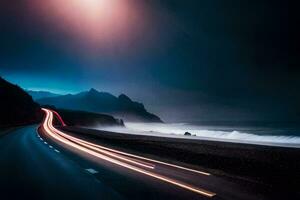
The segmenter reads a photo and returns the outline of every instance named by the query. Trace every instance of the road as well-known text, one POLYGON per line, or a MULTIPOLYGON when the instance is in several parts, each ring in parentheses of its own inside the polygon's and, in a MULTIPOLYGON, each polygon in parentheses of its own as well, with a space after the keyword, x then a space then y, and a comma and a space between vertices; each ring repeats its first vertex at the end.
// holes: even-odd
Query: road
POLYGON ((269 199, 257 191, 224 178, 215 176, 204 171, 200 171, 171 164, 118 151, 79 139, 55 128, 52 123, 54 117, 59 115, 49 110, 44 109, 46 116, 38 133, 36 125, 18 129, 0 138, 0 175, 1 179, 0 188, 1 199, 106 199, 184 199, 244 199, 269 199))

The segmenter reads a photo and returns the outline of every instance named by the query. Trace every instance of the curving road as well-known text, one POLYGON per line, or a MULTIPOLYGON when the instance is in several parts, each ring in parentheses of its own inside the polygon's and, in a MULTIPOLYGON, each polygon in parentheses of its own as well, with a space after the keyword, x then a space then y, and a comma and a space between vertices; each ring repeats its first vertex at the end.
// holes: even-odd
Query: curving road
POLYGON ((49 149, 49 146, 40 141, 39 137, 37 135, 36 126, 29 126, 14 131, 0 138, 0 175, 1 179, 0 184, 0 198, 3 199, 121 199, 117 192, 92 177, 72 161, 61 155, 61 153, 57 151, 49 149))
POLYGON ((99 199, 193 199, 267 199, 267 198, 246 187, 213 175, 208 173, 134 155, 112 149, 88 142, 65 133, 55 128, 52 123, 54 116, 59 117, 58 113, 54 113, 50 110, 44 109, 46 115, 38 133, 35 126, 24 127, 14 131, 0 138, 0 163, 1 167, 0 174, 1 179, 0 184, 1 199, 99 199))

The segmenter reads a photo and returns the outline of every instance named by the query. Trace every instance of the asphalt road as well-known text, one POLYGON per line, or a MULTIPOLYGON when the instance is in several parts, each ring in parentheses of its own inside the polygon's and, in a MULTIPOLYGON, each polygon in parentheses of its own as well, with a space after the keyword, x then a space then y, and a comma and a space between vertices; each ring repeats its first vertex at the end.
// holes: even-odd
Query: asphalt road
POLYGON ((118 193, 88 173, 71 160, 61 154, 61 153, 51 149, 37 138, 36 126, 29 126, 14 131, 0 138, 0 199, 87 199, 122 199, 118 193))
POLYGON ((245 200, 250 199, 270 199, 258 191, 245 185, 237 184, 224 178, 215 176, 204 172, 195 171, 177 166, 168 165, 168 164, 124 154, 124 152, 115 152, 111 149, 104 149, 100 146, 85 143, 74 138, 66 138, 68 135, 62 136, 55 128, 51 126, 50 113, 49 117, 45 119, 44 125, 49 128, 53 128, 52 133, 57 135, 56 138, 52 136, 42 127, 38 135, 37 126, 31 126, 18 129, 0 137, 0 193, 1 199, 98 199, 143 199, 147 200, 172 199, 224 199, 237 200, 241 199, 245 200), (59 137, 65 139, 59 141, 59 137), (66 144, 64 140, 69 141, 66 144))

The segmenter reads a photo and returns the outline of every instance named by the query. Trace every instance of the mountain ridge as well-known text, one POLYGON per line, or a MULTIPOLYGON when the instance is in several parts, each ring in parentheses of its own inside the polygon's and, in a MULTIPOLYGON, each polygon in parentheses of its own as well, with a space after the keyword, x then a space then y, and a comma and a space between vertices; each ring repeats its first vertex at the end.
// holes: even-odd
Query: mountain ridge
POLYGON ((60 96, 60 94, 58 94, 46 91, 41 91, 29 90, 25 90, 33 99, 34 100, 40 99, 43 98, 53 97, 60 96))
POLYGON ((162 122, 162 120, 157 116, 147 111, 142 103, 136 102, 131 100, 128 96, 124 94, 120 94, 119 96, 115 96, 107 92, 100 92, 92 87, 90 90, 81 92, 76 94, 72 94, 62 95, 54 97, 48 97, 35 100, 42 105, 52 105, 58 108, 76 110, 80 110, 89 112, 93 112, 109 114, 115 117, 121 118, 127 121, 157 122, 162 122))

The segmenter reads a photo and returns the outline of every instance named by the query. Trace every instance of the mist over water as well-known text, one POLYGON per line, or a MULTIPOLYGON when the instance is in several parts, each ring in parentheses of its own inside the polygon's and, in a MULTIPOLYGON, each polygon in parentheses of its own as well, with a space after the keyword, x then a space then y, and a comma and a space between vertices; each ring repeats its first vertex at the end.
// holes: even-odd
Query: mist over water
POLYGON ((297 127, 282 127, 264 126, 266 127, 259 126, 255 126, 221 125, 214 126, 212 125, 201 125, 185 123, 174 123, 170 124, 154 123, 130 123, 126 122, 124 128, 108 127, 96 127, 96 129, 132 134, 149 135, 168 137, 174 137, 194 139, 202 139, 222 141, 245 143, 262 144, 278 146, 293 146, 300 147, 300 135, 299 137, 300 129, 297 127), (185 136, 183 133, 188 132, 192 134, 192 136, 185 136))

